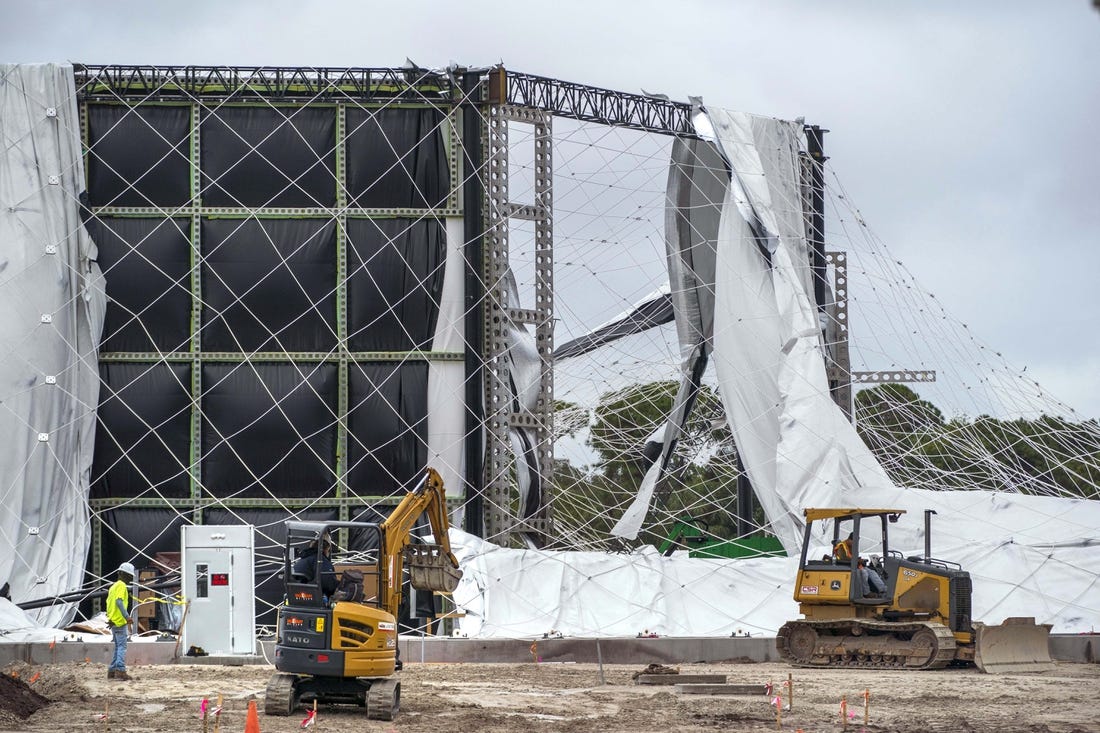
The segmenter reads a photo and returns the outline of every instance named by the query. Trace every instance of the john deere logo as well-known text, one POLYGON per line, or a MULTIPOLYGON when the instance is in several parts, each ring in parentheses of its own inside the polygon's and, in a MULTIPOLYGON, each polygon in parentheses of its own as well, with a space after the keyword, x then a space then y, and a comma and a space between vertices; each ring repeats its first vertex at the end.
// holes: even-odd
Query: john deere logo
POLYGON ((837 580, 833 580, 830 584, 830 589, 834 591, 839 591, 841 588, 841 581, 837 580))

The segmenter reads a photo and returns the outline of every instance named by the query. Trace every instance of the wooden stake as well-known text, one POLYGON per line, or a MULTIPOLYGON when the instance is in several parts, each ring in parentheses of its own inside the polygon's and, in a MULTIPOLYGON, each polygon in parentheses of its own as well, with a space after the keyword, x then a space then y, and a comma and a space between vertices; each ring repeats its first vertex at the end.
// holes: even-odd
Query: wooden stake
POLYGON ((596 641, 596 646, 598 665, 600 684, 606 686, 606 682, 601 649, 600 644, 600 640, 597 636, 596 641))
POLYGON ((203 733, 208 733, 208 700, 204 698, 201 705, 202 719, 202 729, 203 733))
POLYGON ((317 699, 314 697, 312 709, 313 717, 312 715, 313 725, 315 730, 319 727, 317 721, 317 699))
POLYGON ((848 720, 847 701, 846 696, 842 696, 840 707, 840 713, 842 720, 842 729, 846 730, 848 726, 848 720))
MULTIPOLYGON (((217 703, 214 721, 214 733, 219 733, 220 723, 220 712, 222 708, 223 700, 223 695, 219 692, 217 699, 217 703)), ((186 607, 185 612, 186 614, 186 607)))
POLYGON ((104 724, 104 729, 105 733, 108 733, 110 729, 109 716, 109 700, 105 701, 104 724))
POLYGON ((777 729, 781 729, 782 715, 781 717, 782 705, 782 698, 781 694, 777 694, 774 699, 776 704, 776 725, 777 729))
POLYGON ((787 681, 788 693, 788 710, 793 710, 793 674, 789 672, 787 681))
POLYGON ((867 726, 869 723, 869 689, 865 689, 863 696, 864 698, 864 726, 867 726))
POLYGON ((179 658, 179 653, 180 645, 182 641, 182 635, 184 624, 185 624, 189 608, 190 600, 186 601, 184 611, 182 615, 180 624, 177 630, 177 639, 173 658, 179 658))

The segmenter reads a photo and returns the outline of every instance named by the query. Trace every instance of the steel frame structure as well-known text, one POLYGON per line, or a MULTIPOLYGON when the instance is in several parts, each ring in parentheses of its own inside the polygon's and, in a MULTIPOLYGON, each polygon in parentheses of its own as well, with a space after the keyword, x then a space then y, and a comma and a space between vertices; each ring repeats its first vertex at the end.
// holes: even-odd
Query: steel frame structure
POLYGON ((99 498, 89 501, 93 512, 92 572, 102 574, 103 511, 123 505, 129 508, 170 508, 190 514, 193 522, 202 523, 204 510, 210 507, 298 509, 336 507, 340 521, 349 520, 352 508, 396 504, 400 496, 350 496, 347 483, 349 369, 358 362, 403 361, 461 361, 462 352, 392 351, 352 352, 347 349, 348 245, 346 234, 349 219, 387 217, 440 218, 461 215, 459 186, 454 184, 445 205, 437 209, 393 208, 356 208, 348 205, 345 143, 348 134, 345 112, 350 107, 363 108, 436 106, 445 113, 444 136, 451 182, 460 181, 457 107, 447 86, 418 77, 413 83, 400 70, 354 70, 253 69, 204 67, 77 66, 75 79, 86 160, 90 152, 88 106, 94 104, 190 106, 190 132, 191 204, 174 208, 102 206, 91 209, 98 216, 186 218, 190 220, 191 270, 189 285, 193 304, 202 301, 202 272, 197 253, 201 251, 201 221, 206 217, 255 218, 318 218, 336 222, 336 349, 331 352, 204 352, 201 347, 201 310, 192 307, 190 349, 182 352, 101 352, 102 363, 139 362, 191 363, 190 490, 189 498, 99 498), (204 496, 201 472, 203 364, 254 362, 330 363, 337 366, 337 444, 333 496, 322 498, 287 497, 226 499, 204 496), (334 207, 212 207, 203 205, 200 194, 201 116, 205 105, 241 104, 268 107, 272 96, 284 103, 331 107, 336 115, 336 198, 334 207))
MULTIPOLYGON (((519 535, 538 538, 552 535, 551 496, 553 393, 553 259, 552 120, 554 116, 669 135, 694 136, 693 105, 650 95, 632 94, 507 70, 503 67, 433 71, 416 68, 247 67, 75 65, 84 134, 88 134, 85 112, 88 102, 192 105, 193 205, 168 212, 135 208, 103 208, 97 213, 121 216, 190 216, 194 251, 198 251, 199 219, 209 215, 332 217, 337 221, 338 264, 337 325, 342 346, 348 331, 344 318, 347 245, 343 230, 349 216, 463 216, 466 220, 467 301, 467 353, 406 352, 258 354, 248 357, 255 360, 335 361, 339 366, 339 410, 346 415, 349 362, 405 359, 466 360, 468 432, 484 430, 484 455, 466 454, 466 472, 467 530, 503 543, 519 535), (196 197, 199 189, 199 117, 203 100, 249 104, 291 103, 336 106, 339 196, 333 209, 235 209, 203 207, 196 197), (344 189, 346 170, 342 142, 346 134, 344 110, 349 106, 432 105, 447 110, 449 163, 454 187, 445 207, 439 210, 405 209, 348 209, 344 189), (513 411, 509 383, 505 327, 509 324, 533 325, 542 368, 536 409, 531 413, 513 411), (508 302, 503 278, 508 266, 509 220, 526 219, 535 222, 536 301, 530 310, 508 302), (536 516, 521 517, 517 501, 508 430, 519 426, 535 430, 544 504, 536 516), (517 204, 508 197, 509 124, 532 125, 536 163, 535 204, 517 204)), ((198 472, 199 416, 192 414, 192 497, 182 500, 125 500, 129 506, 167 506, 190 511, 198 522, 205 506, 337 506, 342 520, 360 499, 347 498, 344 477, 347 430, 340 420, 337 496, 325 500, 265 499, 215 500, 202 498, 198 472)), ((839 357, 829 368, 834 397, 850 416, 852 381, 877 381, 868 373, 851 374, 848 360, 847 295, 838 280, 846 277, 843 253, 829 253, 837 302, 828 307, 830 317, 841 319, 839 357)), ((809 146, 803 168, 806 201, 815 212, 822 207, 821 128, 806 127, 809 146)), ((201 399, 201 362, 240 359, 240 354, 202 353, 196 335, 188 352, 157 355, 157 360, 193 362, 192 398, 201 399)), ((822 251, 814 254, 817 278, 825 278, 823 214, 807 220, 807 235, 822 251)), ((153 355, 137 353, 103 353, 102 361, 146 361, 153 355)), ((201 294, 200 270, 192 267, 192 294, 201 294)), ((94 554, 97 572, 102 527, 97 521, 94 554)), ((120 500, 94 500, 95 509, 106 509, 120 500)), ((934 373, 913 373, 919 378, 934 379, 934 373)))

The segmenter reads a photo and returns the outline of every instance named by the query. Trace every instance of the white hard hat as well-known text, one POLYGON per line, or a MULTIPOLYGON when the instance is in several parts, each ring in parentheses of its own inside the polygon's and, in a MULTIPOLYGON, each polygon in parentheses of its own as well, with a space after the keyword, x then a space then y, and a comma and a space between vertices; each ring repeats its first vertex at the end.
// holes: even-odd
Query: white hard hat
POLYGON ((136 576, 136 572, 135 568, 133 564, 129 562, 124 562, 119 565, 118 572, 126 573, 133 577, 136 576))

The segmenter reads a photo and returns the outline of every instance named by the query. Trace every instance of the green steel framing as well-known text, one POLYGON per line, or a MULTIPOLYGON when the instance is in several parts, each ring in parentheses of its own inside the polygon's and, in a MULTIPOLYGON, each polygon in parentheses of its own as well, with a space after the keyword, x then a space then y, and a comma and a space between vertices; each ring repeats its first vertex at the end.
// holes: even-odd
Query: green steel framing
MULTIPOLYGON (((457 146, 458 107, 448 101, 432 102, 401 100, 358 102, 348 92, 346 101, 280 100, 278 106, 333 108, 336 116, 335 165, 337 192, 334 208, 248 208, 203 206, 201 199, 201 119, 206 106, 201 98, 182 100, 150 99, 140 85, 128 90, 132 98, 95 86, 82 88, 79 107, 86 173, 90 151, 88 106, 94 104, 189 106, 191 110, 189 147, 191 205, 179 207, 95 207, 95 215, 122 217, 188 217, 191 221, 191 351, 166 354, 138 352, 101 352, 100 362, 187 362, 192 365, 190 431, 190 498, 181 499, 153 498, 105 498, 92 500, 92 572, 102 577, 104 526, 100 513, 116 508, 168 508, 190 513, 193 522, 201 524, 204 510, 211 507, 304 509, 335 506, 341 520, 349 519, 352 507, 396 504, 397 496, 349 496, 346 480, 348 436, 349 370, 355 363, 385 361, 463 361, 462 352, 405 351, 355 352, 347 351, 347 220, 357 218, 429 217, 438 218, 462 216, 460 194, 462 177, 457 146), (273 498, 222 499, 204 496, 201 470, 202 418, 202 365, 209 362, 333 362, 338 364, 336 481, 332 497, 320 498, 285 497, 273 498), (322 218, 336 221, 336 327, 339 345, 334 352, 287 352, 249 354, 201 351, 201 221, 205 218, 322 218), (409 108, 435 107, 444 110, 443 135, 452 188, 445 206, 433 209, 399 208, 355 208, 347 206, 346 111, 349 107, 363 109, 388 107, 409 108)), ((215 104, 271 108, 270 100, 259 97, 245 101, 215 104)))

